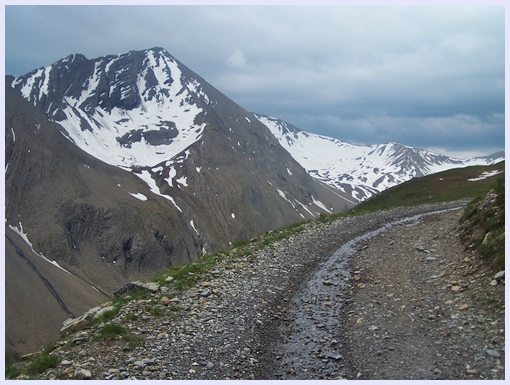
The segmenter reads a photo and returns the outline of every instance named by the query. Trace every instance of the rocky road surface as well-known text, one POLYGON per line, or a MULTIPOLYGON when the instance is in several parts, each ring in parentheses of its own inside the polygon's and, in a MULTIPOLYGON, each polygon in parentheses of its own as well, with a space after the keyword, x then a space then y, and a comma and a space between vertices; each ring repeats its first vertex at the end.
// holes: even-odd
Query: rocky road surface
POLYGON ((419 223, 394 227, 361 246, 360 250, 351 259, 354 283, 348 295, 354 299, 346 308, 345 328, 349 331, 346 335, 346 343, 352 367, 360 379, 504 379, 504 286, 501 281, 494 280, 494 272, 479 262, 480 258, 475 251, 466 251, 464 245, 459 242, 458 221, 463 211, 453 211, 424 217, 419 223))
POLYGON ((494 272, 482 263, 476 252, 468 250, 460 243, 457 225, 463 210, 452 210, 436 214, 412 217, 367 233, 346 243, 327 260, 292 298, 287 317, 279 326, 280 343, 273 347, 274 364, 271 369, 272 377, 286 379, 370 379, 374 380, 405 379, 504 379, 504 286, 502 279, 494 280, 494 272))
POLYGON ((131 338, 99 339, 101 324, 67 336, 52 353, 63 359, 58 368, 47 370, 39 378, 54 379, 87 378, 102 379, 305 379, 357 378, 370 379, 397 378, 504 378, 504 312, 502 306, 504 287, 501 279, 491 286, 492 277, 456 240, 455 221, 460 215, 459 211, 428 217, 420 224, 400 224, 370 238, 347 243, 390 222, 415 215, 465 204, 465 202, 395 209, 357 217, 342 218, 328 224, 311 224, 304 231, 252 255, 219 264, 200 284, 182 293, 174 290, 170 285, 146 300, 131 300, 111 322, 123 324, 131 338))

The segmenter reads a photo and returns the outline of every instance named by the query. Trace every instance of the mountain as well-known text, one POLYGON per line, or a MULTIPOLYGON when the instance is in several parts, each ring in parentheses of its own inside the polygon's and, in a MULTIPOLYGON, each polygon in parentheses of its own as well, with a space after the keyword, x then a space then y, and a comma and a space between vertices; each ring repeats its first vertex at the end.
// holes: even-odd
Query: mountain
POLYGON ((466 159, 460 159, 438 154, 425 150, 411 147, 396 143, 392 143, 369 145, 355 145, 333 138, 306 132, 278 118, 258 114, 254 114, 263 124, 267 126, 278 141, 292 156, 313 177, 348 194, 357 201, 362 201, 381 191, 414 178, 454 168, 476 165, 487 165, 494 164, 504 159, 504 152, 500 152, 484 157, 478 157, 466 159))
POLYGON ((205 253, 227 247, 234 242, 307 218, 352 207, 352 199, 341 192, 312 178, 280 145, 268 129, 250 113, 225 96, 160 47, 93 59, 75 54, 19 77, 6 76, 5 154, 6 208, 6 275, 10 277, 7 283, 7 334, 10 348, 26 352, 41 344, 49 329, 57 333, 56 320, 102 300, 130 280, 148 278, 166 267, 195 260, 205 253), (58 314, 41 322, 19 310, 37 308, 36 304, 46 304, 46 311, 58 314), (32 270, 18 268, 24 257, 38 262, 32 270), (76 302, 85 285, 92 294, 81 305, 76 302), (24 296, 19 293, 22 287, 34 295, 24 296), (31 325, 24 330, 16 327, 21 324, 31 325))
POLYGON ((191 246, 199 242, 189 231, 189 225, 171 210, 167 200, 153 194, 144 182, 130 172, 105 164, 81 150, 63 136, 57 124, 48 121, 45 114, 23 99, 21 95, 10 87, 6 87, 6 177, 6 337, 7 347, 22 353, 34 351, 59 334, 62 321, 106 300, 111 292, 131 279, 149 276, 171 264, 188 261, 198 254, 191 246), (148 201, 138 200, 143 194, 148 201))

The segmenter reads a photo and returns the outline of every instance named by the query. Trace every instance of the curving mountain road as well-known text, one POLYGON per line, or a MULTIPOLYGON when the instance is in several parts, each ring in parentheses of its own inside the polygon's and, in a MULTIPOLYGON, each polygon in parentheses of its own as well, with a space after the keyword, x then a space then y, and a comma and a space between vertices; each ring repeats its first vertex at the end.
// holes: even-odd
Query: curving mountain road
POLYGON ((264 378, 297 379, 500 379, 504 378, 504 285, 491 286, 491 270, 480 263, 476 253, 464 249, 456 231, 462 210, 435 211, 392 221, 378 228, 351 239, 326 259, 291 299, 285 319, 279 323, 277 343, 272 345, 271 356, 275 357, 264 378))

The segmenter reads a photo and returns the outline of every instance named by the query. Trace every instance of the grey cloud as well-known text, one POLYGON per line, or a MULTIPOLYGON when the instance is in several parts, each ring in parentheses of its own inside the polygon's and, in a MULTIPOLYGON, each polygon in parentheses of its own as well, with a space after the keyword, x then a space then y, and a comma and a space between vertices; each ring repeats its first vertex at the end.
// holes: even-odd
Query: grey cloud
MULTIPOLYGON (((380 116, 352 119, 345 119, 340 116, 328 115, 318 117, 314 115, 307 115, 298 117, 310 127, 335 127, 331 131, 327 129, 312 129, 313 131, 343 138, 353 143, 383 143, 394 141, 396 137, 402 138, 406 144, 423 148, 434 147, 449 148, 453 150, 464 150, 468 148, 476 148, 477 144, 484 142, 489 149, 497 148, 501 149, 501 145, 504 141, 504 132, 500 129, 504 122, 504 116, 500 114, 494 114, 487 116, 461 115, 422 118, 408 117, 380 116)), ((289 115, 288 120, 293 119, 289 115)))
MULTIPOLYGON (((79 52, 91 57, 162 45, 178 59, 249 110, 283 117, 302 128, 360 142, 388 139, 414 145, 424 141, 438 147, 447 145, 433 141, 434 134, 454 127, 464 135, 456 140, 470 146, 503 147, 504 119, 489 123, 487 117, 504 112, 504 6, 456 5, 422 6, 80 6, 6 6, 6 72, 20 74, 57 60, 72 52, 79 52), (463 122, 460 116, 471 116, 479 120, 476 124, 463 122)), ((444 135, 435 135, 453 148, 454 139, 444 135)))

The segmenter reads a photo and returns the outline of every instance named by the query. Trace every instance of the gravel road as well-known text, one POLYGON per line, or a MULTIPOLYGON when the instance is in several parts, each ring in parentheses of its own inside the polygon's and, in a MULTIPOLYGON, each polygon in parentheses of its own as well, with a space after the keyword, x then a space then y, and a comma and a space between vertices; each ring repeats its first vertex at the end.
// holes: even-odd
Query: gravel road
POLYGON ((494 280, 494 272, 480 262, 480 258, 474 251, 466 250, 460 242, 457 227, 462 210, 452 210, 436 214, 412 217, 391 226, 387 225, 347 242, 326 261, 292 298, 285 321, 281 323, 279 331, 280 343, 273 346, 274 363, 271 369, 272 377, 286 379, 455 379, 504 379, 504 286, 501 281, 494 280))
MULTIPOLYGON (((491 278, 459 244, 451 260, 449 251, 430 244, 431 240, 442 240, 449 245, 456 236, 453 230, 455 219, 440 225, 426 226, 428 219, 419 224, 401 224, 374 236, 346 246, 353 239, 393 221, 428 212, 462 205, 467 202, 394 209, 358 217, 342 218, 330 223, 309 225, 304 231, 252 255, 220 264, 199 284, 186 292, 178 293, 172 287, 164 288, 147 300, 130 301, 113 321, 124 325, 130 334, 140 341, 135 347, 122 339, 106 341, 97 338, 100 325, 65 337, 54 352, 64 360, 58 368, 46 371, 40 378, 153 379, 302 379, 356 378, 371 379, 394 378, 503 378, 503 342, 504 315, 498 297, 503 295, 504 285, 500 280, 495 287, 490 285, 491 278), (405 345, 422 341, 423 354, 410 357, 405 345), (486 288, 495 299, 490 307, 483 301, 476 302, 476 294, 485 293, 486 288), (410 229, 419 238, 396 238, 410 229), (472 276, 465 276, 464 265, 471 266, 472 276), (404 322, 411 312, 417 323, 404 322), (413 360, 414 369, 399 361, 413 360), (472 280, 481 282, 482 287, 471 284, 472 280), (162 295, 171 300, 163 304, 162 295), (407 247, 396 252, 392 247, 407 247), (454 310, 446 314, 447 305, 454 310), (467 303, 468 309, 457 310, 467 303), (485 313, 478 313, 478 304, 485 313), (451 288, 461 286, 458 292, 451 288)), ((441 218, 460 215, 459 211, 437 216, 441 218)))

